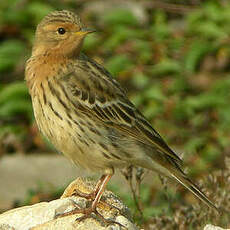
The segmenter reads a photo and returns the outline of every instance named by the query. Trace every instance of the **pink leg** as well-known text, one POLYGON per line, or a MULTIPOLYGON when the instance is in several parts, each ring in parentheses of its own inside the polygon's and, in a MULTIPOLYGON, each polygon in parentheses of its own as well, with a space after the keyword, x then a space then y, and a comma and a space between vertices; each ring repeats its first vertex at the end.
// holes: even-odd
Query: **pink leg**
POLYGON ((96 194, 96 196, 93 202, 91 208, 93 209, 91 210, 96 210, 96 207, 97 205, 100 201, 102 195, 105 189, 107 184, 112 176, 113 175, 103 175, 100 180, 101 182, 99 187, 98 185, 98 190, 96 194))
MULTIPOLYGON (((83 209, 79 209, 79 207, 69 212, 62 214, 61 214, 56 217, 61 217, 71 215, 78 213, 81 213, 86 214, 78 219, 79 220, 80 220, 84 219, 90 215, 90 214, 94 212, 94 213, 98 215, 100 214, 96 211, 96 207, 97 205, 100 201, 102 195, 105 189, 107 184, 112 176, 112 174, 108 174, 110 175, 103 175, 97 184, 95 190, 95 197, 91 206, 91 207, 83 209)), ((88 195, 90 195, 89 193, 88 195)))
POLYGON ((93 200, 95 199, 98 192, 99 191, 102 184, 106 176, 107 175, 102 175, 102 176, 97 183, 95 187, 93 192, 89 193, 85 193, 80 191, 81 190, 75 189, 75 190, 73 194, 71 195, 74 196, 79 196, 84 198, 93 200))
POLYGON ((79 218, 76 219, 76 221, 81 221, 85 219, 91 215, 93 213, 99 217, 104 223, 111 224, 117 224, 121 226, 121 227, 125 227, 123 225, 113 220, 107 219, 106 219, 96 210, 97 206, 98 202, 99 203, 106 186, 113 174, 108 174, 110 175, 103 175, 100 179, 96 186, 94 191, 95 197, 92 203, 91 207, 82 209, 78 209, 80 208, 78 207, 72 211, 62 214, 56 216, 56 218, 62 217, 79 213, 85 214, 79 218))

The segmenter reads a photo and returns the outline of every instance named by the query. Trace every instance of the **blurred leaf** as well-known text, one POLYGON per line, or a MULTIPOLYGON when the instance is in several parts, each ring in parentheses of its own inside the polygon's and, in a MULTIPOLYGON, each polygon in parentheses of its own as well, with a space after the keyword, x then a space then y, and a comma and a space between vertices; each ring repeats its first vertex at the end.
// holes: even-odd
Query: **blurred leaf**
POLYGON ((153 99, 161 101, 166 99, 166 98, 163 94, 161 90, 161 88, 159 84, 157 84, 150 87, 151 88, 146 89, 144 93, 144 97, 147 99, 153 99))
POLYGON ((12 70, 17 64, 25 49, 25 44, 18 40, 6 40, 0 44, 0 72, 12 70))
POLYGON ((179 53, 180 53, 181 49, 185 48, 184 47, 185 42, 186 42, 184 37, 177 37, 175 38, 170 40, 169 45, 170 50, 172 50, 172 52, 179 53))
POLYGON ((3 118, 8 119, 13 116, 21 114, 24 114, 30 121, 32 118, 32 107, 30 98, 28 92, 27 88, 24 82, 16 82, 5 86, 6 87, 2 87, 0 94, 0 118, 3 118))
POLYGON ((138 51, 138 62, 143 63, 145 63, 151 61, 153 53, 152 49, 151 51, 151 46, 149 42, 144 40, 139 39, 135 39, 134 42, 135 49, 138 51))
POLYGON ((148 76, 147 76, 141 72, 137 72, 139 73, 135 73, 132 78, 132 81, 135 87, 139 88, 143 88, 143 87, 147 86, 148 82, 149 84, 149 80, 148 76))
POLYGON ((3 138, 5 134, 14 134, 20 137, 26 137, 27 133, 26 132, 25 127, 13 124, 9 124, 7 125, 1 126, 0 133, 0 139, 2 136, 3 138))
POLYGON ((31 15, 33 16, 33 21, 34 19, 33 23, 36 24, 38 24, 44 16, 45 16, 52 11, 53 11, 56 9, 50 5, 46 3, 43 3, 39 1, 34 1, 32 2, 28 5, 27 12, 31 15))
POLYGON ((121 55, 119 55, 109 58, 107 62, 106 61, 106 66, 111 73, 115 76, 119 74, 122 70, 126 70, 132 67, 132 62, 128 56, 123 54, 121 55))
POLYGON ((106 12, 104 12, 103 17, 102 15, 103 20, 106 24, 118 26, 117 25, 123 24, 122 25, 130 26, 134 26, 138 25, 138 21, 137 19, 130 10, 126 9, 124 9, 120 8, 120 9, 111 10, 106 12))
POLYGON ((230 12, 230 8, 229 6, 225 7, 223 7, 215 1, 210 1, 203 5, 203 9, 198 10, 193 13, 188 15, 188 31, 192 34, 198 34, 204 38, 213 39, 225 39, 227 38, 230 31, 227 26, 230 22, 230 20, 228 16, 230 12))
POLYGON ((132 40, 134 39, 132 38, 139 38, 143 37, 144 33, 139 31, 139 30, 127 28, 126 26, 122 25, 117 25, 117 26, 113 28, 113 36, 111 36, 107 39, 103 45, 103 49, 107 50, 111 50, 120 45, 125 41, 132 40))
POLYGON ((29 98, 28 90, 26 85, 25 82, 16 82, 9 84, 4 87, 1 88, 0 95, 0 105, 4 103, 7 103, 8 101, 20 98, 29 98))
POLYGON ((172 74, 180 73, 181 69, 181 65, 176 61, 171 59, 167 59, 163 60, 159 63, 155 65, 151 68, 151 74, 159 76, 160 75, 170 74, 174 73, 172 74))
POLYGON ((201 94, 200 96, 194 97, 188 97, 185 102, 187 107, 189 107, 194 110, 206 109, 211 108, 217 107, 221 105, 225 105, 225 100, 222 98, 212 94, 201 94))
POLYGON ((14 101, 10 101, 6 104, 2 105, 0 109, 0 117, 3 118, 8 118, 15 115, 23 114, 27 115, 31 120, 32 108, 32 107, 30 103, 29 104, 27 100, 18 99, 18 100, 15 99, 14 101))
POLYGON ((229 36, 228 35, 224 30, 214 23, 212 22, 207 22, 203 23, 201 22, 200 24, 196 26, 196 31, 200 33, 204 36, 208 38, 219 39, 225 39, 229 36))
POLYGON ((22 7, 22 6, 18 0, 10 0, 8 1, 1 1, 0 4, 0 23, 2 22, 9 24, 17 25, 20 26, 28 24, 29 19, 30 19, 26 12, 26 11, 25 7, 22 7))
POLYGON ((175 95, 180 96, 180 94, 184 93, 185 92, 189 92, 190 88, 189 84, 188 83, 185 75, 183 74, 178 74, 177 77, 174 78, 170 87, 169 86, 169 91, 173 94, 177 94, 175 95))
POLYGON ((153 24, 151 28, 151 31, 154 36, 154 39, 159 40, 159 41, 164 40, 164 39, 169 37, 170 35, 170 28, 166 20, 166 14, 162 11, 156 11, 154 15, 153 22, 153 24))
POLYGON ((98 34, 89 34, 91 35, 87 36, 84 42, 83 50, 86 51, 94 50, 96 46, 97 48, 98 44, 99 46, 100 38, 98 34))
POLYGON ((155 100, 151 100, 153 101, 148 102, 144 109, 142 111, 145 117, 150 120, 151 119, 152 119, 161 114, 164 112, 160 102, 155 100))
POLYGON ((223 11, 225 11, 225 8, 221 7, 221 5, 217 2, 219 1, 209 1, 208 3, 203 5, 204 6, 203 8, 204 16, 208 19, 218 23, 219 22, 223 19, 222 16, 223 11))
POLYGON ((221 152, 214 144, 210 143, 207 146, 206 150, 205 152, 204 150, 202 155, 204 160, 209 163, 209 162, 213 162, 213 161, 217 160, 221 153, 221 152))
POLYGON ((148 102, 147 106, 144 108, 143 112, 145 116, 149 119, 150 119, 156 116, 161 113, 163 113, 164 108, 162 107, 163 103, 166 98, 163 94, 161 90, 160 84, 156 84, 146 89, 143 94, 143 98, 148 102))
POLYGON ((195 72, 195 71, 199 64, 202 57, 208 53, 214 50, 214 47, 207 41, 198 40, 194 40, 190 46, 184 58, 184 66, 185 70, 192 73, 195 72))
POLYGON ((186 143, 185 148, 185 152, 190 154, 193 155, 202 147, 204 146, 207 140, 207 138, 202 136, 195 136, 193 137, 186 143))

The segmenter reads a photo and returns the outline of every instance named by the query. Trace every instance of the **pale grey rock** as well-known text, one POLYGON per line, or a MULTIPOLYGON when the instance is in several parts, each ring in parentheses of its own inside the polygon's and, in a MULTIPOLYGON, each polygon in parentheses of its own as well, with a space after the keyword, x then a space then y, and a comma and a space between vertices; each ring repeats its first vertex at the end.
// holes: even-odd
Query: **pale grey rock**
POLYGON ((122 230, 124 229, 135 230, 139 229, 132 223, 129 210, 112 192, 106 191, 103 195, 103 202, 101 202, 97 209, 105 219, 109 219, 121 224, 121 225, 114 223, 105 223, 97 216, 93 214, 84 220, 80 221, 75 220, 83 215, 79 213, 57 218, 57 215, 72 211, 76 208, 76 205, 84 208, 89 205, 91 201, 81 197, 71 195, 76 188, 85 193, 91 192, 94 187, 94 183, 79 178, 68 186, 61 198, 59 199, 48 202, 43 202, 33 205, 14 209, 6 212, 0 215, 0 230, 53 230, 51 229, 60 230, 83 230, 87 229, 92 230, 122 230))
POLYGON ((205 230, 230 230, 230 229, 224 229, 218 226, 214 226, 214 225, 209 224, 205 226, 204 229, 205 230))

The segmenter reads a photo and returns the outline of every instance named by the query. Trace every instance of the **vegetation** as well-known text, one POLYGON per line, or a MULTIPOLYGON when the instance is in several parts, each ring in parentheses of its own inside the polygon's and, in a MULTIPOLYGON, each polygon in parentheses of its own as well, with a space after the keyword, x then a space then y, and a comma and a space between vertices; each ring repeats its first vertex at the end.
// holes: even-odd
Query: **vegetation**
MULTIPOLYGON (((189 174, 197 179, 208 176, 211 172, 215 171, 213 177, 207 182, 206 186, 219 203, 225 206, 226 213, 230 213, 230 207, 225 205, 230 198, 227 194, 230 190, 227 180, 230 169, 226 167, 226 160, 229 156, 230 130, 230 65, 229 61, 230 53, 230 3, 226 1, 211 0, 203 1, 196 0, 178 1, 168 0, 151 2, 147 0, 131 1, 127 4, 117 6, 112 0, 102 4, 97 4, 96 0, 88 1, 80 1, 70 0, 58 2, 37 0, 26 1, 18 0, 0 1, 0 156, 5 154, 21 152, 29 154, 39 149, 51 149, 43 140, 35 126, 30 99, 24 80, 24 65, 26 60, 30 55, 35 28, 41 18, 49 12, 56 9, 69 9, 79 13, 85 24, 97 29, 98 33, 90 35, 85 41, 84 52, 99 62, 104 64, 119 82, 127 89, 129 97, 151 122, 174 150, 183 156, 187 164, 191 166, 189 174), (136 14, 134 8, 140 10, 136 14), (222 175, 218 174, 222 168, 222 175)), ((174 202, 170 202, 158 191, 153 193, 154 187, 142 187, 142 194, 144 218, 140 221, 146 229, 153 229, 163 223, 166 229, 187 229, 186 226, 191 224, 191 229, 197 229, 210 219, 224 227, 230 227, 226 214, 219 219, 211 212, 204 216, 204 207, 193 207, 183 204, 175 207, 172 203, 182 203, 181 195, 185 198, 187 193, 184 191, 175 197, 175 192, 173 198, 174 202), (148 216, 155 216, 152 220, 148 216), (155 210, 154 204, 158 206, 155 210)))

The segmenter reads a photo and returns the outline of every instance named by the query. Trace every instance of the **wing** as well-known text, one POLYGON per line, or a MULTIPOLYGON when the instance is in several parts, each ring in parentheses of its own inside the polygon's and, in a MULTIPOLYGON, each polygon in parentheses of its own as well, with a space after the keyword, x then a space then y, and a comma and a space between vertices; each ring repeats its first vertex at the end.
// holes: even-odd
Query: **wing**
POLYGON ((147 145, 153 146, 158 149, 171 159, 175 161, 181 166, 181 160, 168 146, 161 137, 144 117, 127 98, 125 92, 121 87, 102 66, 84 56, 74 64, 74 70, 62 78, 62 82, 64 89, 75 105, 77 109, 86 114, 95 118, 106 126, 114 127, 129 136, 147 145))

